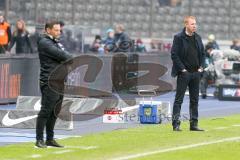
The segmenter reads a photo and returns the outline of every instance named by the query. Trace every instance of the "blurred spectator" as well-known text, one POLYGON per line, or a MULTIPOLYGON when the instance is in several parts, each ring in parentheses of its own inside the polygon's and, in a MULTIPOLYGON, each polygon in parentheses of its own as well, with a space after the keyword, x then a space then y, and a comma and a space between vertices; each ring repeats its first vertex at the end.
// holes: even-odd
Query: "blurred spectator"
POLYGON ((234 39, 232 42, 232 46, 231 44, 230 48, 235 50, 240 51, 240 40, 238 39, 234 39))
POLYGON ((0 12, 0 54, 3 53, 5 53, 7 51, 9 42, 10 42, 11 38, 11 28, 9 24, 9 23, 6 22, 3 15, 0 12))
POLYGON ((71 30, 68 30, 64 31, 60 37, 60 43, 62 43, 65 48, 68 52, 74 52, 76 51, 77 43, 74 39, 72 35, 72 31, 71 30))
POLYGON ((101 44, 102 40, 100 35, 96 35, 94 40, 90 49, 92 52, 98 52, 98 51, 101 46, 101 44))
POLYGON ((205 60, 205 64, 206 66, 204 67, 207 67, 214 62, 213 61, 213 60, 211 52, 215 49, 211 46, 213 45, 206 45, 205 48, 205 56, 206 54, 205 60))
POLYGON ((60 26, 60 30, 62 34, 63 33, 63 29, 65 25, 66 24, 62 21, 59 21, 60 26))
POLYGON ((60 31, 61 33, 59 38, 57 39, 59 39, 59 43, 62 44, 67 51, 72 53, 77 51, 77 41, 73 38, 73 34, 71 29, 64 29, 65 23, 63 21, 59 21, 60 27, 60 31))
POLYGON ((18 20, 16 24, 14 32, 13 31, 11 42, 8 50, 10 51, 16 42, 16 54, 25 53, 33 53, 33 49, 29 38, 29 33, 26 29, 25 22, 22 20, 18 20))
POLYGON ((135 49, 136 52, 142 52, 140 53, 146 52, 146 48, 141 39, 139 39, 141 38, 137 39, 135 49))
POLYGON ((37 44, 37 43, 39 40, 41 33, 45 32, 44 31, 44 26, 40 25, 36 25, 35 28, 35 32, 34 33, 30 35, 29 39, 30 39, 33 50, 33 53, 38 53, 37 44))
POLYGON ((175 6, 173 7, 181 5, 182 0, 158 0, 160 7, 163 6, 175 6))
POLYGON ((160 6, 170 6, 171 4, 171 0, 158 0, 160 6))
POLYGON ((85 52, 86 50, 86 53, 89 49, 89 45, 88 43, 88 48, 85 48, 83 45, 83 41, 82 32, 81 32, 77 34, 76 36, 76 40, 77 42, 76 43, 77 47, 76 45, 76 50, 81 53, 81 52, 85 52), (84 47, 84 51, 83 49, 84 47))
POLYGON ((157 51, 161 50, 161 48, 159 44, 162 43, 158 40, 152 39, 150 43, 151 49, 151 51, 157 51))
POLYGON ((114 37, 114 41, 117 48, 116 52, 128 52, 130 50, 131 46, 131 41, 127 34, 124 32, 125 30, 124 26, 121 24, 117 24, 115 27, 115 32, 116 32, 114 37))
POLYGON ((114 51, 116 47, 114 41, 114 37, 115 33, 113 29, 109 28, 111 29, 108 29, 106 33, 107 33, 107 35, 106 39, 105 39, 101 42, 105 45, 104 46, 105 53, 108 53, 114 51))
POLYGON ((219 45, 217 43, 215 39, 215 36, 212 34, 211 33, 208 37, 208 43, 206 45, 212 46, 210 47, 214 49, 219 49, 219 45))
POLYGON ((206 45, 205 50, 206 55, 205 60, 205 68, 202 76, 200 82, 200 91, 203 99, 206 99, 207 95, 207 89, 209 82, 213 83, 214 82, 216 77, 215 74, 213 67, 214 62, 213 61, 212 52, 214 49, 212 45, 206 45))
POLYGON ((64 35, 63 31, 65 24, 63 21, 59 21, 60 26, 60 30, 61 34, 60 33, 59 41, 60 43, 64 43, 63 40, 64 42, 63 38, 64 40, 64 35))
POLYGON ((171 0, 171 6, 176 7, 176 6, 180 6, 182 4, 182 0, 171 0))
POLYGON ((156 39, 152 39, 150 43, 150 49, 149 47, 150 51, 149 49, 150 52, 155 52, 159 53, 159 51, 168 52, 171 50, 172 46, 172 44, 166 41, 164 41, 156 39))

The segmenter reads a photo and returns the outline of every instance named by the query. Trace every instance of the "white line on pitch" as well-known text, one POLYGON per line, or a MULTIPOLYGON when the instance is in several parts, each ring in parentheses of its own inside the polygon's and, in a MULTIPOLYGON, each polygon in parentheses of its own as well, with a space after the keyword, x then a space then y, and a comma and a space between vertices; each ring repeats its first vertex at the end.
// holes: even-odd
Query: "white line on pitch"
POLYGON ((30 158, 39 158, 43 156, 39 154, 38 154, 34 154, 29 157, 30 158))
POLYGON ((214 128, 214 130, 223 130, 228 128, 230 127, 216 127, 218 128, 214 128))
POLYGON ((74 138, 82 138, 82 136, 78 135, 74 135, 72 136, 59 137, 57 139, 61 140, 59 139, 63 140, 61 139, 74 138))
POLYGON ((53 152, 55 154, 62 154, 66 153, 73 152, 73 150, 62 150, 53 152))
POLYGON ((89 150, 98 148, 98 146, 65 146, 65 148, 76 149, 89 150))
POLYGON ((214 144, 221 143, 225 142, 234 141, 240 140, 240 137, 230 137, 232 138, 227 138, 219 140, 212 141, 206 142, 195 144, 187 145, 176 147, 164 149, 161 149, 153 151, 142 153, 135 154, 127 156, 120 157, 111 159, 112 160, 125 160, 137 158, 141 157, 148 156, 156 154, 170 152, 174 151, 187 149, 192 148, 203 146, 214 144))
POLYGON ((234 124, 236 125, 231 125, 234 127, 240 127, 240 124, 234 124))

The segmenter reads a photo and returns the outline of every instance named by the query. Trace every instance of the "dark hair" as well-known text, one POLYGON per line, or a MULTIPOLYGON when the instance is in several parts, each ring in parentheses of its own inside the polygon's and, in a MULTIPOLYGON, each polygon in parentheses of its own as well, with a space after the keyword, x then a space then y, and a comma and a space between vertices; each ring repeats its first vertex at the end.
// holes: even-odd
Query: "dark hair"
POLYGON ((50 21, 45 24, 45 31, 47 28, 52 29, 54 25, 60 25, 60 23, 61 22, 57 21, 53 20, 55 21, 50 21))
POLYGON ((100 35, 96 35, 95 37, 95 41, 97 39, 101 40, 101 36, 100 35))
POLYGON ((63 21, 59 21, 59 23, 61 27, 65 26, 65 23, 63 21))
POLYGON ((206 52, 208 49, 214 49, 213 45, 211 44, 207 44, 205 48, 206 52))

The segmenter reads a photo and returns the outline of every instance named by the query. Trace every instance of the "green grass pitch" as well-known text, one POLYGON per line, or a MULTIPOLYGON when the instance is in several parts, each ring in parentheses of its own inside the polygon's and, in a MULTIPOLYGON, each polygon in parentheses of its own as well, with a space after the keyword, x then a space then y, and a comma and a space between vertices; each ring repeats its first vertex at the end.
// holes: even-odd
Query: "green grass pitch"
POLYGON ((145 125, 135 128, 119 130, 105 133, 94 134, 81 137, 76 137, 59 140, 58 141, 67 147, 61 149, 57 148, 38 149, 34 148, 34 143, 22 143, 0 147, 0 160, 26 160, 30 159, 43 160, 122 160, 126 159, 143 160, 202 160, 206 159, 209 160, 235 160, 240 158, 240 115, 228 116, 230 117, 215 118, 201 119, 199 123, 200 127, 205 129, 205 132, 189 132, 189 122, 183 122, 181 126, 183 130, 182 132, 173 132, 172 129, 171 124, 145 125))

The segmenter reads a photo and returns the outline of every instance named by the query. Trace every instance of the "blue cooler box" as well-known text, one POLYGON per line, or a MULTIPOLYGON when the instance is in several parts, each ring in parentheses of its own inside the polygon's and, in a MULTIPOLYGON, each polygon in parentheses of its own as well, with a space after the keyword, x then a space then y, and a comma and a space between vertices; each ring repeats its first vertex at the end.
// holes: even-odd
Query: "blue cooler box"
POLYGON ((139 110, 140 122, 140 123, 144 124, 148 123, 149 124, 154 124, 161 123, 161 119, 160 116, 161 110, 159 105, 151 104, 140 104, 139 110))

